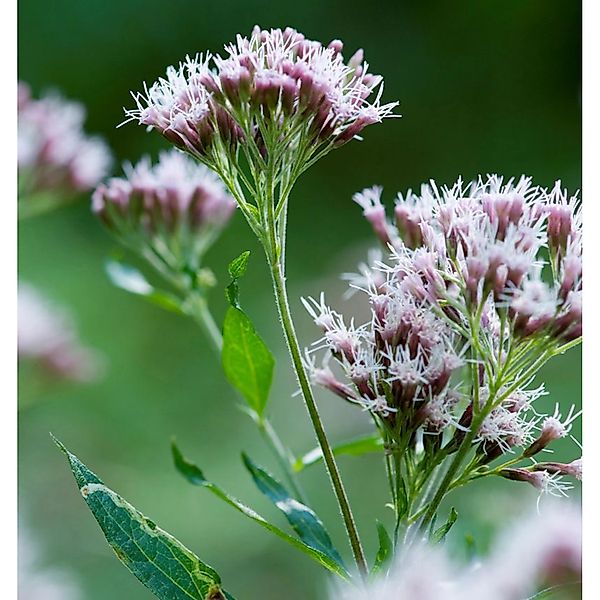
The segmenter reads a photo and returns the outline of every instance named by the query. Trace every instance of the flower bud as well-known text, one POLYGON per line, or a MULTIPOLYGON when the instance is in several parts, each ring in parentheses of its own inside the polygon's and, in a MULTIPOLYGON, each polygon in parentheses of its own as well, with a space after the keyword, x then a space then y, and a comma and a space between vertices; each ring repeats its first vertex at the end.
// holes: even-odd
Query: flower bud
POLYGON ((509 468, 507 469, 503 469, 499 471, 499 475, 507 479, 526 482, 533 486, 539 490, 544 490, 547 484, 547 480, 548 474, 545 472, 532 472, 523 468, 509 468))
POLYGON ((567 429, 556 417, 547 417, 544 421, 540 436, 527 448, 523 454, 526 457, 531 457, 538 453, 548 446, 551 442, 566 436, 567 434, 567 429))
POLYGON ((580 458, 569 463, 545 462, 535 464, 533 468, 537 471, 544 471, 551 474, 569 475, 581 481, 582 479, 582 459, 580 458))

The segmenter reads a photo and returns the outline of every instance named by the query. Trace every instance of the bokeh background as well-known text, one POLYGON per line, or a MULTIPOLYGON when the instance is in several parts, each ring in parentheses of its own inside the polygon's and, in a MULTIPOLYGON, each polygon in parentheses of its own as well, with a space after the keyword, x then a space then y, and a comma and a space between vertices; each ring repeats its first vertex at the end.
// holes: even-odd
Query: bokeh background
MULTIPOLYGON (((560 178, 572 191, 580 186, 581 147, 580 56, 580 3, 561 0, 413 1, 306 0, 302 2, 110 0, 19 0, 19 77, 31 84, 35 94, 54 88, 88 106, 87 130, 105 136, 119 163, 167 147, 161 137, 133 124, 115 129, 123 119, 122 107, 133 104, 129 94, 185 56, 206 49, 218 51, 239 32, 249 33, 255 22, 264 27, 293 26, 315 40, 343 39, 347 55, 362 46, 373 71, 386 75, 385 99, 400 99, 402 117, 368 129, 363 142, 354 142, 324 159, 299 182, 291 202, 289 238, 289 289, 303 344, 309 344, 318 334, 301 308, 299 297, 324 291, 339 309, 360 311, 357 298, 345 302, 339 274, 353 269, 375 242, 350 195, 375 182, 385 186, 390 206, 394 194, 432 178, 444 183, 489 172, 511 175, 529 174, 545 186, 560 178)), ((323 598, 327 577, 319 567, 200 489, 190 487, 174 472, 167 443, 173 434, 210 477, 272 519, 282 519, 255 490, 239 459, 242 448, 263 464, 273 465, 252 424, 241 412, 202 333, 189 322, 112 288, 103 272, 103 262, 117 247, 90 214, 88 197, 69 207, 22 224, 19 231, 20 276, 71 309, 84 341, 105 355, 106 374, 98 383, 36 389, 21 377, 20 446, 20 517, 41 544, 45 564, 69 570, 78 581, 85 600, 142 600, 152 597, 115 559, 75 488, 68 468, 47 434, 51 430, 122 495, 218 569, 231 592, 238 598, 323 598)), ((272 418, 291 447, 301 453, 315 444, 295 388, 274 314, 269 283, 260 252, 240 214, 206 258, 221 282, 212 294, 212 308, 220 321, 225 309, 223 290, 227 262, 247 248, 254 254, 242 290, 244 305, 278 359, 271 406, 272 418)), ((461 518, 450 537, 459 555, 466 547, 465 536, 474 536, 482 552, 494 531, 537 495, 522 484, 500 481, 471 486, 469 493, 452 498, 461 518)), ((339 460, 370 557, 375 551, 374 518, 389 519, 383 471, 376 456, 339 460)), ((580 352, 576 350, 552 363, 542 374, 550 394, 546 402, 581 403, 580 352)), ((314 506, 342 547, 343 534, 324 471, 314 466, 302 478, 314 506)), ((337 440, 368 430, 368 421, 360 411, 350 411, 322 392, 319 399, 331 439, 337 440)), ((572 460, 578 451, 569 440, 558 447, 556 458, 572 460)))

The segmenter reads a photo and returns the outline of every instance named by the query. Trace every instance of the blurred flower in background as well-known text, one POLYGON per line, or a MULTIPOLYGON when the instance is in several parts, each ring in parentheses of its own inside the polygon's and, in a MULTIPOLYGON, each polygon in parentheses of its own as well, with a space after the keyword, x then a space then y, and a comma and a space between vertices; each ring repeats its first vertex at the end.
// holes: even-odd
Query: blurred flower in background
POLYGON ((539 514, 527 514, 505 529, 495 543, 489 556, 464 568, 459 567, 442 548, 416 544, 408 547, 386 574, 382 574, 371 582, 359 587, 347 584, 334 586, 330 593, 330 600, 501 600, 522 600, 538 593, 560 600, 573 600, 581 598, 582 523, 580 510, 573 503, 555 501, 544 505, 539 514))
POLYGON ((82 104, 64 99, 56 93, 49 94, 39 99, 32 98, 29 86, 21 81, 18 86, 18 158, 19 180, 19 218, 30 216, 49 210, 74 198, 77 194, 91 190, 108 172, 111 162, 111 155, 107 145, 99 137, 90 137, 82 130, 86 112, 82 104))
POLYGON ((19 363, 26 361, 33 362, 46 378, 57 380, 90 381, 94 379, 100 374, 101 362, 97 353, 81 344, 71 318, 65 310, 53 304, 29 284, 21 282, 18 288, 18 351, 19 363))

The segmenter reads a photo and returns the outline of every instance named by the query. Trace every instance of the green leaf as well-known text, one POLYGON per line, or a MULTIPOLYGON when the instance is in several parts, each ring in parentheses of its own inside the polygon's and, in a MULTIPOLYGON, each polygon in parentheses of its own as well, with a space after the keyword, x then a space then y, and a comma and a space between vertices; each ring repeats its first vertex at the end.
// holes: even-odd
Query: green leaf
POLYGON ((228 271, 231 278, 231 282, 226 289, 226 296, 231 306, 240 309, 239 298, 239 291, 238 280, 245 274, 250 254, 250 251, 245 251, 228 265, 228 271))
POLYGON ((250 254, 250 251, 246 251, 241 254, 228 265, 228 271, 230 276, 233 280, 238 279, 244 275, 246 271, 249 258, 250 254))
POLYGON ((176 296, 165 291, 157 289, 151 285, 140 271, 129 265, 112 260, 108 260, 105 264, 105 269, 108 276, 111 281, 116 287, 128 292, 142 297, 160 307, 179 314, 184 314, 180 301, 176 296))
POLYGON ((231 596, 221 588, 221 580, 218 574, 176 539, 158 527, 130 504, 108 487, 57 439, 53 438, 56 444, 66 455, 81 494, 100 526, 108 542, 121 562, 156 596, 162 600, 233 600, 231 596))
POLYGON ((343 562, 322 522, 312 509, 293 498, 281 483, 276 480, 262 468, 253 463, 244 452, 242 455, 243 461, 259 490, 283 512, 289 523, 299 536, 301 540, 311 547, 330 557, 334 561, 343 566, 343 562))
POLYGON ((390 559, 393 555, 393 543, 385 527, 381 522, 377 520, 376 523, 378 535, 379 546, 371 573, 372 575, 378 573, 390 559))
POLYGON ((172 442, 172 452, 176 468, 188 481, 194 485, 205 487, 215 495, 241 513, 311 557, 327 569, 345 579, 349 578, 348 573, 343 565, 334 560, 326 554, 309 546, 302 541, 290 535, 276 526, 269 522, 256 512, 228 494, 212 482, 206 479, 201 470, 194 464, 184 458, 175 443, 172 442))
POLYGON ((272 381, 275 361, 273 356, 263 341, 256 332, 251 322, 244 312, 232 306, 227 311, 224 323, 223 334, 222 364, 226 377, 230 382, 242 395, 253 410, 261 417, 264 412, 268 399, 272 381))
POLYGON ((432 533, 431 539, 432 543, 438 543, 442 541, 458 518, 458 514, 453 506, 448 517, 447 522, 432 533))
MULTIPOLYGON (((333 451, 335 455, 362 455, 368 453, 381 452, 383 448, 383 441, 378 432, 338 444, 333 447, 333 451)), ((294 470, 298 472, 309 466, 314 464, 323 459, 321 448, 317 447, 297 459, 294 465, 294 470)))
POLYGON ((226 291, 227 297, 231 305, 226 314, 223 329, 222 363, 226 376, 230 382, 242 395, 250 407, 260 418, 263 414, 267 403, 272 380, 275 361, 270 351, 255 330, 253 324, 240 307, 239 298, 238 279, 245 274, 247 267, 250 251, 246 251, 230 263, 228 269, 232 280, 226 291))

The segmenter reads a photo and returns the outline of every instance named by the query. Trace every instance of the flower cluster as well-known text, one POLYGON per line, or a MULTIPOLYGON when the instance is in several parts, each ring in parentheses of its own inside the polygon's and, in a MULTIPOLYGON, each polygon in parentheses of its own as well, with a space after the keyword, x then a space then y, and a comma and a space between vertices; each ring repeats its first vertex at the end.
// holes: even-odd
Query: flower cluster
POLYGON ((449 384, 453 373, 464 364, 457 347, 458 338, 449 326, 427 309, 420 294, 424 289, 420 282, 409 276, 401 280, 391 280, 371 295, 371 321, 357 328, 353 322, 346 324, 342 316, 325 305, 323 295, 318 302, 313 299, 305 300, 304 305, 324 332, 324 337, 313 347, 312 351, 325 347, 341 369, 348 384, 338 381, 326 358, 322 366, 316 366, 314 360, 309 360, 313 380, 329 389, 346 400, 360 405, 381 417, 392 430, 399 426, 411 432, 422 426, 429 432, 439 432, 454 421, 452 410, 460 396, 449 384))
POLYGON ((230 218, 236 206, 234 201, 227 193, 221 181, 212 171, 177 150, 160 153, 158 162, 153 166, 147 156, 136 165, 126 165, 124 178, 111 178, 106 184, 102 184, 95 190, 92 200, 92 209, 105 225, 125 243, 146 256, 159 260, 174 272, 197 268, 202 255, 230 218))
MULTIPOLYGON (((373 414, 390 452, 412 448, 417 456, 425 451, 425 460, 440 449, 446 455, 455 452, 466 438, 476 454, 475 466, 480 474, 496 459, 517 449, 522 460, 534 458, 554 440, 568 435, 576 415, 573 408, 563 420, 558 406, 554 415, 543 416, 533 405, 544 392, 543 387, 527 390, 540 364, 579 339, 581 331, 581 221, 577 198, 568 199, 558 184, 550 192, 532 186, 528 179, 504 182, 495 176, 466 185, 461 184, 439 190, 433 183, 422 188, 421 193, 397 197, 394 223, 388 222, 380 200, 381 188, 371 188, 354 196, 381 241, 388 247, 389 259, 361 266, 361 273, 351 278, 351 287, 367 295, 370 307, 370 320, 358 327, 325 304, 324 298, 305 300, 305 305, 324 335, 308 353, 307 363, 314 381, 350 402, 362 405, 373 414), (322 365, 317 364, 312 354, 323 348, 327 351, 322 365), (551 263, 545 270, 544 251, 551 263)), ((572 466, 536 462, 528 467, 500 469, 493 474, 527 482, 544 491, 562 495, 570 486, 560 480, 562 475, 580 476, 572 466)))
POLYGON ((100 365, 97 353, 82 346, 69 316, 62 310, 49 303, 37 290, 28 284, 20 283, 18 291, 18 352, 19 360, 29 360, 39 365, 44 372, 55 378, 87 381, 95 378, 98 374, 100 365))
POLYGON ((225 56, 200 55, 167 69, 166 78, 161 78, 142 94, 134 95, 138 108, 126 112, 130 118, 157 130, 178 147, 211 164, 219 164, 218 155, 224 147, 235 151, 239 141, 252 141, 260 153, 273 152, 276 147, 304 152, 308 144, 341 145, 356 136, 368 125, 379 122, 390 114, 397 103, 381 104, 382 78, 369 73, 361 49, 346 63, 342 54, 342 42, 335 40, 325 47, 321 43, 309 40, 292 28, 263 30, 256 26, 249 38, 238 35, 236 42, 225 46, 225 56))
POLYGON ((57 95, 49 95, 37 100, 31 97, 28 86, 21 82, 18 89, 18 163, 20 179, 21 196, 42 192, 55 192, 67 196, 92 189, 107 174, 111 161, 111 155, 105 143, 96 137, 88 137, 82 129, 85 118, 85 110, 81 104, 65 100, 57 95))

